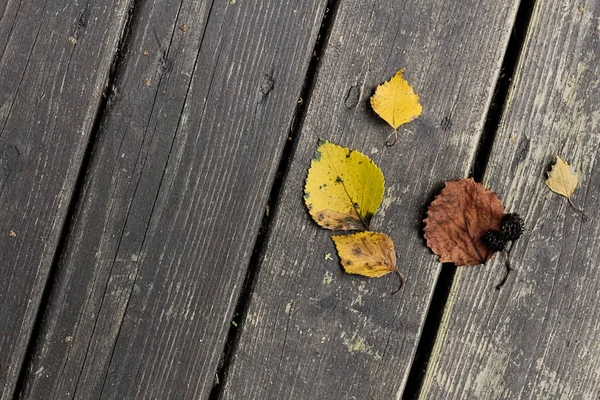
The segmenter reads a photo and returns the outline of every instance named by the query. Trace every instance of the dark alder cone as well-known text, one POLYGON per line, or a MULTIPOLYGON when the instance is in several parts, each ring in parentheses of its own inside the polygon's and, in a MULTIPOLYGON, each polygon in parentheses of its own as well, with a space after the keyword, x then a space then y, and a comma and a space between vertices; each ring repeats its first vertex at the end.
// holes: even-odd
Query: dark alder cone
POLYGON ((524 222, 522 218, 516 213, 512 213, 508 214, 505 214, 501 223, 501 231, 506 235, 506 239, 510 241, 514 241, 520 238, 523 232, 524 228, 524 222))
POLYGON ((501 251, 505 249, 509 241, 505 232, 495 230, 491 230, 486 232, 482 238, 483 243, 492 251, 495 252, 501 251))

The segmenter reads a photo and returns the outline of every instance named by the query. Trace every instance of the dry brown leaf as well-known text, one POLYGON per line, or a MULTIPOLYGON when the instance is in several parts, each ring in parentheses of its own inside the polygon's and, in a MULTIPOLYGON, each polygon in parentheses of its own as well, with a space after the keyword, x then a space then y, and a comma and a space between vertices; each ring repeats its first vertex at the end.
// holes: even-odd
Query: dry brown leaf
POLYGON ((447 182, 445 187, 429 206, 425 223, 424 234, 428 247, 440 258, 440 262, 449 262, 454 263, 458 266, 469 266, 483 264, 492 257, 493 251, 487 248, 482 239, 483 235, 490 230, 499 230, 504 213, 504 207, 494 192, 484 189, 483 185, 470 178, 447 182))
POLYGON ((397 141, 398 133, 398 128, 402 125, 413 120, 419 116, 422 111, 422 107, 419 101, 419 96, 416 94, 403 76, 405 69, 400 69, 390 80, 378 86, 374 94, 370 100, 373 110, 394 129, 394 142, 385 144, 391 146, 397 141))
POLYGON ((556 162, 548 173, 548 177, 545 184, 554 192, 565 197, 574 209, 583 214, 583 213, 579 208, 574 205, 571 198, 578 184, 578 176, 572 169, 569 164, 557 156, 556 158, 556 162))

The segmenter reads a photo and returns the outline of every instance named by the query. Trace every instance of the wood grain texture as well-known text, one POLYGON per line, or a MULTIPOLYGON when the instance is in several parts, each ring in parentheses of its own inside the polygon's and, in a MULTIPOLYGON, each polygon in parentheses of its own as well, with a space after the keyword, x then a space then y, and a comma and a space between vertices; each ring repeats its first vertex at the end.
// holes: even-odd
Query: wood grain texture
POLYGON ((280 156, 289 134, 289 129, 325 8, 325 1, 249 1, 159 0, 139 3, 132 21, 129 38, 102 124, 66 250, 61 259, 50 300, 21 396, 25 398, 119 398, 193 399, 206 398, 210 392, 238 296, 243 281, 280 156))
POLYGON ((0 261, 2 268, 0 280, 0 399, 11 398, 14 389, 63 224, 84 153, 119 41, 127 19, 129 0, 113 0, 97 4, 88 2, 7 0, 0 5, 0 261))
POLYGON ((495 142, 484 181, 502 197, 509 211, 519 213, 525 218, 526 232, 511 251, 510 260, 514 269, 502 290, 495 289, 503 274, 505 255, 496 255, 486 267, 459 268, 421 395, 422 399, 509 399, 524 398, 547 399, 598 399, 600 394, 600 280, 598 276, 600 245, 600 166, 598 162, 600 139, 600 113, 598 109, 600 78, 600 5, 596 2, 561 2, 542 0, 537 3, 523 53, 498 135, 495 142), (557 155, 567 160, 580 175, 580 184, 572 200, 587 212, 587 221, 569 206, 566 199, 551 192, 543 182, 557 155))
POLYGON ((516 2, 474 1, 460 2, 380 1, 349 0, 341 2, 316 81, 316 85, 276 213, 246 318, 243 322, 239 344, 234 354, 223 397, 227 399, 386 399, 401 398, 440 265, 423 243, 421 223, 423 208, 446 180, 465 176, 470 168, 516 10, 516 2), (329 232, 318 227, 310 218, 302 200, 304 180, 319 137, 361 151, 370 156, 383 171, 386 181, 386 191, 380 213, 373 219, 371 229, 390 234, 396 244, 399 268, 407 278, 406 286, 398 295, 389 296, 398 283, 394 274, 375 280, 346 275, 341 270, 329 232), (377 85, 388 79, 401 67, 407 67, 405 76, 421 98, 423 116, 406 126, 395 146, 387 149, 384 143, 393 130, 370 110, 369 99, 377 85))

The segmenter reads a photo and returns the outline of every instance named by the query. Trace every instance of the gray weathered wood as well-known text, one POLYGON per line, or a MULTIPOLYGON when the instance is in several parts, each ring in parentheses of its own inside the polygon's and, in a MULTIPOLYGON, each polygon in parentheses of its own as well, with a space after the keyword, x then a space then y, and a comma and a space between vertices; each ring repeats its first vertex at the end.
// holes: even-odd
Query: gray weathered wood
POLYGON ((526 223, 526 233, 512 248, 510 260, 514 269, 502 290, 495 289, 503 274, 505 255, 496 255, 487 267, 459 268, 432 356, 421 399, 509 399, 524 398, 547 399, 598 399, 600 395, 600 294, 599 263, 600 243, 600 168, 598 161, 600 138, 599 86, 600 82, 599 3, 568 1, 557 5, 556 1, 544 0, 537 3, 516 78, 493 150, 485 182, 503 198, 508 210, 520 212, 526 223), (557 155, 565 159, 579 172, 581 180, 572 200, 589 215, 586 221, 569 206, 564 198, 550 192, 544 183, 545 174, 557 155))
POLYGON ((423 243, 420 222, 423 207, 445 180, 465 176, 471 166, 518 2, 476 1, 457 2, 383 1, 346 0, 341 3, 318 75, 314 92, 279 204, 247 315, 226 383, 224 398, 231 399, 398 399, 402 394, 440 265, 423 243), (396 243, 400 269, 407 277, 406 287, 398 294, 390 297, 398 282, 394 275, 375 280, 346 275, 341 270, 328 231, 319 228, 310 219, 302 199, 304 180, 319 137, 362 151, 371 157, 383 170, 387 186, 381 212, 374 218, 371 229, 388 233, 396 243), (420 95, 424 111, 421 117, 407 126, 395 147, 387 148, 383 145, 391 129, 370 110, 368 100, 377 85, 387 79, 400 67, 407 67, 406 77, 420 95))
POLYGON ((215 374, 282 149, 287 140, 289 128, 325 8, 325 0, 300 2, 187 0, 172 2, 159 0, 137 3, 129 39, 101 128, 67 247, 59 266, 54 287, 22 393, 25 398, 108 398, 189 399, 206 398, 211 390, 215 374))
POLYGON ((7 0, 0 5, 0 303, 0 398, 5 399, 12 395, 59 238, 78 172, 117 46, 127 19, 129 0, 94 2, 7 0))

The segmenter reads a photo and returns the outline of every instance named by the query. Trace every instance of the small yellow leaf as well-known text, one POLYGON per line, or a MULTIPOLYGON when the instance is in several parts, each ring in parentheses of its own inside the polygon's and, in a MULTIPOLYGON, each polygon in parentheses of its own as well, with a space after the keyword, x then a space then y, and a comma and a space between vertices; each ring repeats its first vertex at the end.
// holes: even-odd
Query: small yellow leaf
POLYGON ((578 176, 572 169, 569 164, 557 156, 556 158, 556 162, 548 173, 548 177, 545 184, 554 192, 567 198, 570 204, 574 209, 583 214, 583 212, 573 204, 571 198, 578 184, 578 176))
POLYGON ((384 178, 380 169, 364 154, 324 141, 318 146, 315 158, 311 162, 306 181, 304 199, 311 216, 322 227, 332 230, 363 230, 368 229, 371 219, 376 212, 382 200, 384 191, 384 178))
POLYGON ((393 144, 385 143, 391 146, 397 141, 397 131, 400 126, 417 118, 422 113, 422 107, 419 101, 419 97, 404 78, 403 75, 405 69, 399 69, 396 73, 390 80, 378 86, 374 94, 371 98, 371 105, 374 111, 394 129, 395 138, 393 144))
POLYGON ((556 161, 548 175, 546 183, 551 190, 567 198, 570 198, 574 192, 578 184, 578 176, 573 172, 568 163, 557 156, 556 161))
POLYGON ((392 239, 387 234, 367 231, 348 235, 332 236, 334 242, 343 267, 347 273, 360 275, 370 277, 380 277, 396 270, 396 255, 392 239))

